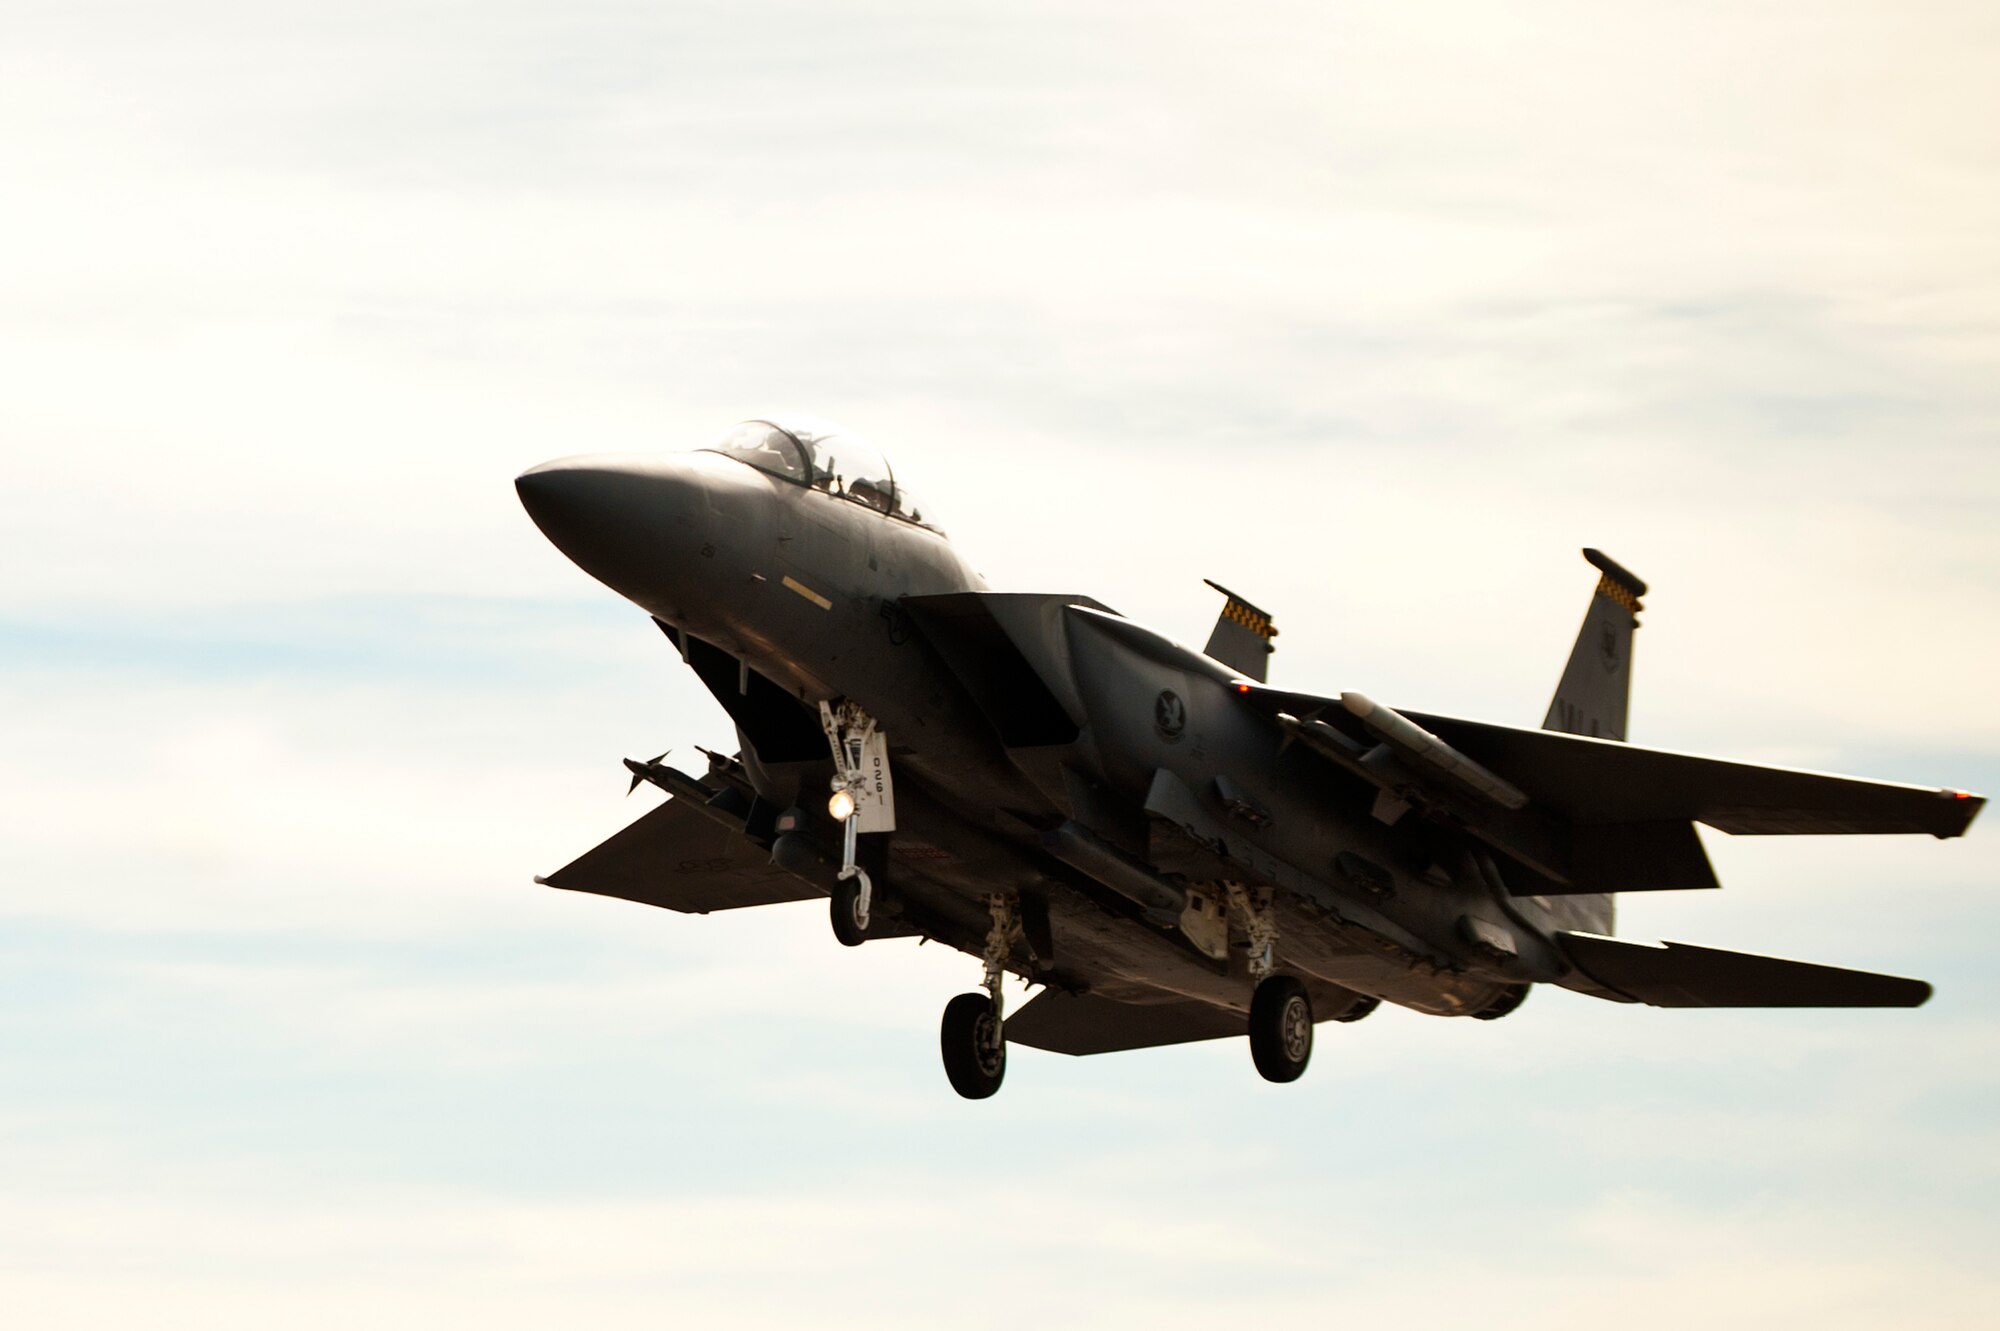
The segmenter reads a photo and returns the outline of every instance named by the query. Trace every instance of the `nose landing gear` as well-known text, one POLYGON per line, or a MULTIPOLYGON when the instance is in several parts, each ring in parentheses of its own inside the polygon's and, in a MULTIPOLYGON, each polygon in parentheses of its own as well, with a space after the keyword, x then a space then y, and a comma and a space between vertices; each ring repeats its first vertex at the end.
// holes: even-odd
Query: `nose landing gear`
POLYGON ((854 947, 867 939, 875 886, 869 871, 856 863, 860 833, 892 832, 895 827, 893 784, 890 777, 886 739, 872 716, 853 702, 843 702, 837 707, 823 701, 820 705, 821 721, 836 765, 828 811, 843 827, 843 860, 831 904, 831 923, 838 942, 854 947))

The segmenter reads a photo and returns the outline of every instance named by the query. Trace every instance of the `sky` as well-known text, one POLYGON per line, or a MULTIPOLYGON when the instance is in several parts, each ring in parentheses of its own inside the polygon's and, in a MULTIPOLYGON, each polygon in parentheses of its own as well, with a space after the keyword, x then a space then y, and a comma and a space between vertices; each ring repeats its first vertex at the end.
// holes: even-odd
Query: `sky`
POLYGON ((726 720, 640 614, 564 561, 518 509, 512 477, 547 457, 696 447, 742 418, 800 408, 875 439, 997 588, 1084 592, 1183 640, 1203 639, 1221 580, 1277 614, 1274 683, 1515 724, 1538 724, 1596 576, 1575 552, 1596 544, 1650 581, 1631 720, 1635 742, 1993 793, 2000 784, 2000 142, 1993 132, 2000 15, 1983 3, 1040 3, 0 2, 0 943, 0 1307, 35 1327, 660 1326, 1174 1325, 1204 1320, 1566 1328, 1985 1326, 2000 1295, 2000 984, 1991 961, 2000 840, 1705 838, 1727 890, 1622 902, 1619 931, 1924 976, 1939 993, 1917 1012, 1663 1012, 1545 991, 1496 1024, 1389 1011, 1322 1031, 1306 1078, 1268 1086, 1235 1041, 1080 1060, 1021 1050, 994 1101, 959 1101, 935 1064, 937 1012, 979 977, 973 959, 904 940, 842 950, 811 904, 693 919, 531 884, 642 812, 618 758, 732 745, 726 720))

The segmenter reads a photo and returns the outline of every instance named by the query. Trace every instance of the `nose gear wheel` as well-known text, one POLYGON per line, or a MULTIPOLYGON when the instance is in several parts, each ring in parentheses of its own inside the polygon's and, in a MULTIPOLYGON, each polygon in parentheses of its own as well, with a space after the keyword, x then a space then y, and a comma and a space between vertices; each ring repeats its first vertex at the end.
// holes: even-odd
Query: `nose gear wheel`
POLYGON ((857 868, 854 878, 838 882, 832 895, 830 910, 832 928, 837 940, 844 946, 858 946, 868 939, 871 914, 867 888, 869 884, 865 871, 857 868))

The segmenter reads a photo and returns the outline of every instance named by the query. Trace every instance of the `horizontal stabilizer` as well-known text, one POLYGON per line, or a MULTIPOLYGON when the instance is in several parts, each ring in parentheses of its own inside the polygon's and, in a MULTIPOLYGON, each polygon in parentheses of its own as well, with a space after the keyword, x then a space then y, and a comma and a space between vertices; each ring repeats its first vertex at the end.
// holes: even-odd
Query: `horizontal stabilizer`
POLYGON ((1931 985, 1918 980, 1671 942, 1644 944, 1584 933, 1561 933, 1556 936, 1573 964, 1598 987, 1597 996, 1664 1007, 1916 1007, 1931 997, 1931 985))
MULTIPOLYGON (((1648 823, 1618 824, 1579 824, 1573 828, 1570 890, 1581 893, 1610 893, 1644 891, 1716 889, 1720 886, 1692 822, 1683 820, 1648 823)), ((1553 884, 1536 884, 1538 891, 1549 893, 1553 884)))
POLYGON ((685 913, 701 913, 818 898, 825 894, 796 876, 771 864, 768 852, 754 842, 705 815, 683 799, 675 797, 561 869, 536 881, 543 885, 626 900, 685 913))
POLYGON ((1069 1055, 1087 1055, 1244 1035, 1248 1026, 1245 1014, 1200 1002, 1188 1001, 1153 1004, 1131 1004, 1091 995, 1072 995, 1050 989, 1038 995, 1004 1023, 1007 1042, 1069 1055))
POLYGON ((1964 792, 1735 762, 1550 732, 1409 712, 1406 716, 1459 751, 1525 790, 1534 802, 1579 824, 1697 821, 1729 834, 1874 834, 1927 832, 1940 838, 1962 836, 1985 800, 1964 792))

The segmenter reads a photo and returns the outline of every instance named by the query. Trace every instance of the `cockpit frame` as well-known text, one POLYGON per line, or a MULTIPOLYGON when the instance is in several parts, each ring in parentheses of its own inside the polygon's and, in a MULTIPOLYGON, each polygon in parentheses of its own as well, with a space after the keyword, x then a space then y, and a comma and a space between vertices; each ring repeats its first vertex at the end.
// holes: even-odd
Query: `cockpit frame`
POLYGON ((886 457, 863 438, 823 422, 787 421, 758 418, 737 424, 719 440, 701 450, 725 455, 791 484, 825 493, 943 536, 942 530, 898 481, 886 457))

